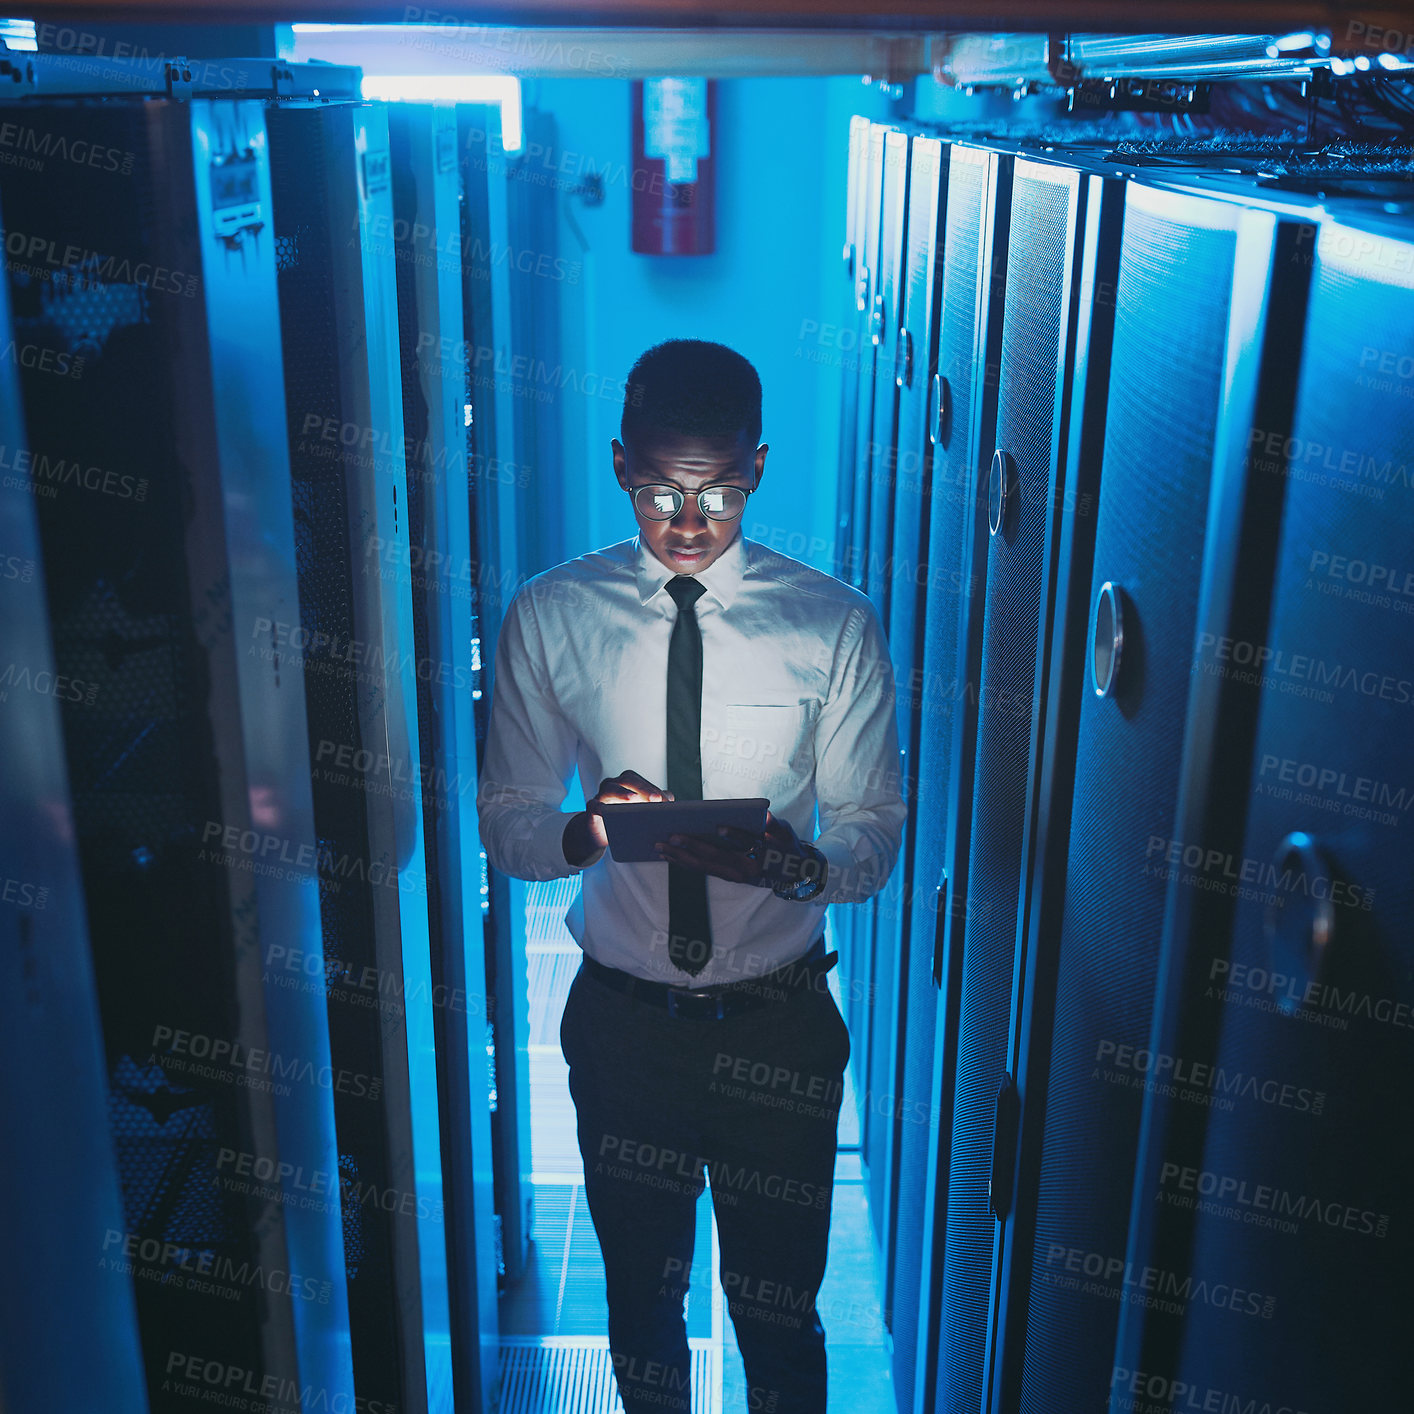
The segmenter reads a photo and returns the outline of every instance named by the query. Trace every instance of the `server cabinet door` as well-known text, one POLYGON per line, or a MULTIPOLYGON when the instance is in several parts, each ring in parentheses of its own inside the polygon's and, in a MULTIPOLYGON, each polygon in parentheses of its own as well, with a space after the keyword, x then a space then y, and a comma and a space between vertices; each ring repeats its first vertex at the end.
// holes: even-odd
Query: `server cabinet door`
POLYGON ((1154 1039, 1174 1058, 1173 1095, 1152 1110, 1135 1206, 1148 1202, 1150 1221, 1132 1250, 1206 1288, 1180 1320, 1154 1311, 1125 1331, 1121 1351, 1142 1354, 1155 1377, 1237 1400, 1318 1410, 1397 1407, 1414 1379, 1408 1328, 1407 1272, 1414 1253, 1414 1212, 1408 1180, 1414 1137, 1403 1118, 1411 1075, 1408 1031, 1414 979, 1410 705, 1414 702, 1414 577, 1407 571, 1414 436, 1406 376, 1414 363, 1414 247, 1405 228, 1327 221, 1314 243, 1309 226, 1276 264, 1312 275, 1294 419, 1264 421, 1244 447, 1254 481, 1285 489, 1269 622, 1255 633, 1210 619, 1194 645, 1195 699, 1206 689, 1218 751, 1237 727, 1247 760, 1217 769, 1200 759, 1209 742, 1191 732, 1185 749, 1185 810, 1158 863, 1171 876, 1165 995, 1154 1039), (1240 717, 1254 697, 1255 739, 1240 717), (1224 818, 1236 823, 1228 838, 1214 828, 1224 818))
MULTIPOLYGON (((871 456, 869 531, 866 553, 866 586, 883 623, 888 623, 892 576, 892 518, 898 457, 898 388, 895 376, 895 350, 903 293, 903 256, 906 230, 909 136, 902 131, 885 134, 878 286, 870 316, 870 337, 875 349, 874 411, 871 456)), ((864 1110, 862 1136, 864 1157, 869 1173, 870 1207, 880 1254, 880 1268, 887 1288, 894 1219, 893 1195, 898 1122, 896 1108, 900 931, 897 890, 905 870, 901 860, 883 890, 868 902, 871 994, 868 1053, 856 1071, 870 1099, 864 1110)))
POLYGON ((907 226, 910 137, 904 132, 886 131, 884 143, 876 286, 869 312, 868 335, 874 350, 873 422, 870 443, 869 509, 863 585, 887 625, 893 580, 891 555, 895 482, 897 477, 899 396, 897 377, 897 344, 903 296, 904 260, 907 226))
POLYGON ((986 459, 987 547, 974 787, 966 877, 967 898, 978 905, 969 919, 962 955, 943 1304, 947 1408, 986 1407, 994 1289, 1010 1202, 1007 1191, 1016 1087, 1009 1038, 1024 952, 1018 945, 1019 922, 1025 915, 1026 850, 1032 841, 1039 754, 1044 738, 1044 687, 1049 665, 1049 619, 1056 591, 1056 514, 1073 488, 1063 456, 1071 411, 1072 366, 1083 247, 1082 176, 1075 170, 1018 160, 1012 176, 1006 288, 1001 336, 995 445, 986 459))
MULTIPOLYGON (((973 783, 986 535, 985 466, 994 445, 997 363, 1000 350, 1012 160, 1007 156, 957 143, 949 151, 944 265, 935 404, 942 412, 934 422, 928 563, 930 575, 951 576, 962 592, 930 591, 925 627, 923 674, 917 695, 920 720, 917 870, 921 894, 933 889, 933 913, 920 912, 914 947, 933 952, 933 976, 941 987, 935 1024, 931 1095, 939 1116, 938 1138, 930 1153, 925 1221, 941 1221, 940 1203, 951 1182, 949 1163, 960 975, 971 906, 965 885, 973 783)), ((929 1311, 929 1363, 933 1364, 934 1339, 946 1346, 950 1336, 935 1307, 929 1311)), ((949 1369, 943 1352, 925 1379, 930 1391, 949 1369)), ((940 1275, 935 1264, 925 1279, 946 1289, 948 1255, 940 1275)), ((943 1232, 925 1232, 925 1242, 945 1251, 943 1232)))
MULTIPOLYGON (((520 498, 505 476, 491 472, 516 463, 513 365, 507 326, 510 298, 508 261, 493 259, 494 252, 510 249, 506 156, 501 147, 498 109, 491 105, 457 105, 464 192, 462 231, 463 305, 469 364, 467 401, 473 464, 482 473, 473 480, 471 504, 480 654, 486 679, 491 678, 503 609, 529 571, 520 556, 520 498)), ((489 868, 482 852, 488 891, 483 919, 491 1016, 495 1095, 491 1120, 500 1277, 513 1282, 524 1272, 529 1253, 533 1195, 529 1180, 532 1163, 529 1108, 528 1005, 529 988, 524 940, 524 884, 489 868)), ((488 722, 490 692, 484 688, 476 703, 478 761, 488 722)))
POLYGON ((1002 1023, 998 987, 1010 959, 1005 1069, 995 1077, 998 1091, 1014 1076, 1019 1108, 993 1115, 991 1211, 997 1222, 994 1274, 996 1306, 987 1337, 991 1409, 1015 1408, 1018 1364, 1024 1347, 1034 1192, 1016 1190, 1018 1165, 1029 1180, 1037 1138, 1057 962, 1055 929, 1040 926, 1060 907, 1068 845, 1078 723, 1089 661, 1088 608, 1109 384, 1114 305, 1125 197, 1125 181, 1087 171, 1018 161, 1014 182, 1007 320, 1002 357, 998 449, 993 465, 988 605, 970 888, 1017 904, 1008 925, 983 914, 972 933, 966 966, 977 966, 977 1050, 995 1056, 996 1030, 1002 1023), (1027 549, 1040 549, 1038 562, 1023 558, 1027 549), (1007 759, 1014 748, 1018 759, 1009 777, 1007 759))
POLYGON ((863 217, 868 155, 869 119, 855 114, 850 121, 846 184, 845 239, 843 257, 849 290, 839 327, 853 336, 849 349, 843 349, 840 435, 837 480, 837 523, 836 566, 843 566, 848 542, 849 511, 853 504, 859 389, 857 371, 858 341, 867 307, 867 279, 863 265, 863 217))
MULTIPOLYGON (((861 591, 866 587, 868 512, 873 471, 875 370, 878 352, 868 333, 880 280, 880 257, 885 125, 870 122, 865 147, 857 224, 861 241, 856 255, 860 298, 852 368, 847 363, 846 384, 853 380, 857 405, 849 500, 840 503, 839 576, 861 591)), ((844 1016, 852 1035, 857 1063, 854 1074, 865 1082, 856 1093, 862 1136, 868 1127, 867 1079, 872 1023, 873 899, 833 910, 841 953, 840 974, 845 1003, 844 1016)))
POLYGON ((936 1001, 932 991, 933 939, 915 920, 935 921, 931 882, 916 858, 929 842, 920 825, 921 782, 914 773, 920 750, 917 678, 923 669, 923 614, 932 599, 956 592, 956 579, 929 564, 927 542, 932 454, 928 409, 937 359, 947 179, 947 148, 939 139, 914 136, 911 148, 903 306, 898 333, 895 378, 899 390, 898 447, 894 492, 892 556, 897 569, 890 598, 888 632, 897 686, 898 726, 908 811, 900 874, 880 905, 881 917, 893 909, 898 937, 899 982, 896 1039, 900 1054, 896 1093, 897 1178, 895 1212, 905 1220, 893 1222, 886 1285, 886 1319, 893 1333, 893 1375, 899 1410, 912 1411, 919 1317, 929 1294, 924 1285, 925 1260, 920 1240, 929 1148, 938 1138, 930 1122, 933 1036, 936 1001))
POLYGON ((271 108, 269 115, 289 439, 300 562, 299 607, 320 867, 329 1021, 335 1067, 365 1081, 335 1093, 335 1117, 350 1220, 346 1223, 352 1351, 358 1395, 415 1410, 445 1403, 451 1386, 446 1307, 447 1282, 429 942, 429 860, 424 853, 417 688, 420 672, 411 591, 403 412, 400 381, 391 170, 386 111, 381 105, 271 108))
POLYGON ((1264 300, 1276 227, 1272 216, 1195 196, 1135 186, 1128 193, 1121 250, 1102 475, 1089 601, 1090 664, 1081 707, 1064 895, 1049 889, 1034 927, 1042 950, 1058 949, 1049 1055, 1026 1069, 1027 1136, 1016 1205, 1035 1212, 1029 1257, 1018 1249, 1012 1270, 1029 1260, 1024 1350, 1016 1407, 1030 1414, 1103 1406, 1112 1386, 1116 1329, 1129 1289, 1122 1279, 1144 1078, 1132 1065, 1147 1040, 1157 977, 1166 884, 1145 848, 1172 833, 1215 456, 1224 428, 1252 422, 1251 372, 1262 364, 1263 348, 1244 316, 1249 288, 1264 300))
POLYGON ((24 107, 21 119, 49 151, 100 153, 99 163, 57 162, 7 175, 8 219, 31 235, 8 271, 16 319, 54 356, 22 374, 56 663, 67 679, 87 682, 92 699, 65 705, 65 744, 98 987, 125 1220, 94 1256, 117 1281, 133 1276, 153 1410, 188 1408, 212 1368, 248 1384, 307 1385, 332 1402, 351 1400, 329 1044, 322 999, 279 965, 293 954, 322 974, 303 698, 277 637, 295 616, 294 549, 282 428, 278 328, 265 135, 258 105, 157 103, 24 107))
POLYGON ((431 975, 447 1246, 452 1367, 457 1407, 493 1409, 498 1391, 499 1333, 490 1120, 486 1072, 487 996, 481 905, 483 874, 476 814, 477 761, 473 695, 480 681, 468 487, 483 469, 470 460, 461 275, 461 172, 455 111, 448 107, 398 105, 389 109, 401 364, 407 476, 411 590, 418 661, 430 667, 418 675, 419 774, 429 876, 431 975))
POLYGON ((65 759, 58 680, 50 636, 38 529, 28 476, 21 472, 29 459, 15 370, 46 351, 11 327, 7 281, 0 281, 0 333, 15 356, 0 362, 0 427, 6 470, 0 498, 0 617, 5 625, 7 663, 0 693, 0 739, 7 768, 0 774, 0 867, 3 1021, 0 1025, 8 1156, 0 1171, 0 1204, 6 1214, 4 1258, 9 1273, 0 1312, 0 1401, 7 1409, 104 1408, 123 1414, 145 1414, 148 1409, 132 1283, 100 1266, 105 1235, 125 1229, 109 1124, 101 1028, 65 759), (73 1359, 76 1343, 92 1358, 73 1359))
MULTIPOLYGON (((855 313, 849 361, 845 365, 846 399, 853 405, 853 440, 846 452, 849 462, 838 508, 837 574, 857 588, 865 588, 864 548, 866 544, 875 367, 877 351, 869 335, 875 297, 879 289, 879 264, 882 206, 885 124, 864 120, 859 135, 858 168, 851 185, 854 189, 852 217, 854 233, 855 313)), ((856 131, 852 123, 852 159, 856 131)))
POLYGON ((885 124, 871 123, 863 188, 861 288, 865 291, 865 306, 861 316, 857 375, 859 395, 852 502, 849 508, 841 576, 856 588, 868 591, 869 512, 872 500, 872 480, 879 451, 876 436, 876 374, 879 350, 872 337, 877 315, 882 321, 883 199, 885 140, 891 130, 885 124))

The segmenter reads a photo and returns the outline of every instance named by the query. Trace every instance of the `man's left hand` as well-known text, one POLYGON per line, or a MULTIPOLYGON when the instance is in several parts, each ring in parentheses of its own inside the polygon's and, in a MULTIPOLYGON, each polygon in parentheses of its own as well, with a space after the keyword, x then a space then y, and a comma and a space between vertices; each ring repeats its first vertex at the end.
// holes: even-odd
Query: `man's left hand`
POLYGON ((802 865, 814 858, 788 821, 775 816, 768 810, 764 832, 760 835, 727 826, 720 827, 715 837, 696 835, 675 835, 656 846, 662 859, 734 882, 769 888, 784 877, 800 879, 802 865))

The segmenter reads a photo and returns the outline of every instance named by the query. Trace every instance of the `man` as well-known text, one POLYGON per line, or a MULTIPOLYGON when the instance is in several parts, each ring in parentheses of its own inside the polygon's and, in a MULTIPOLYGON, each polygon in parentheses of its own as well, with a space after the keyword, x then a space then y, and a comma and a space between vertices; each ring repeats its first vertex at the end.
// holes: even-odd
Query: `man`
POLYGON ((573 560, 530 580, 509 605, 501 633, 479 803, 483 841, 493 865, 522 879, 584 876, 566 923, 585 953, 561 1022, 590 1210, 605 1260, 612 1362, 627 1414, 690 1409, 685 1307, 697 1199, 710 1176, 726 1293, 747 1377, 749 1408, 771 1414, 825 1414, 824 1330, 813 1305, 825 1268, 838 1114, 850 1039, 824 976, 838 956, 823 952, 824 907, 876 893, 893 869, 903 826, 891 661, 870 601, 838 580, 741 537, 741 514, 764 474, 760 378, 747 360, 722 345, 677 339, 648 350, 632 369, 612 464, 638 522, 638 537, 573 560), (724 828, 715 838, 674 836, 658 845, 663 863, 618 863, 609 856, 600 805, 613 802, 764 796, 771 802, 761 837, 724 828), (569 816, 559 810, 577 765, 588 807, 569 816))

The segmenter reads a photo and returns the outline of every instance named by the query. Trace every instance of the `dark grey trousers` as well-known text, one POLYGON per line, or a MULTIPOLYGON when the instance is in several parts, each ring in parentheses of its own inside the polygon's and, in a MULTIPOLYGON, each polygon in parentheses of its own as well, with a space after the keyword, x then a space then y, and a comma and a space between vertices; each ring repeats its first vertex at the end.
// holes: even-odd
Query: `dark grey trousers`
POLYGON ((720 1276, 745 1368, 752 1414, 826 1414, 825 1336, 814 1302, 825 1271, 842 1077, 850 1052, 849 1034, 822 974, 785 998, 721 1020, 680 1018, 615 990, 581 969, 569 993, 560 1033, 576 1110, 589 1206, 606 1268, 610 1344, 616 1379, 627 1414, 689 1410, 689 1358, 684 1309, 694 1244, 695 1208, 705 1179, 710 1183, 720 1242, 720 1276))

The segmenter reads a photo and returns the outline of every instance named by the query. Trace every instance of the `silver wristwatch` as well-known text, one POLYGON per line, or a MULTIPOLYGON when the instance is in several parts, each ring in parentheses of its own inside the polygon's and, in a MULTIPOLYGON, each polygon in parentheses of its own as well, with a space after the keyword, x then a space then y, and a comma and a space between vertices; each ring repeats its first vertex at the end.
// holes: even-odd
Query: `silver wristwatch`
POLYGON ((807 872, 803 869, 795 877, 786 877, 774 882, 771 887, 776 897, 789 901, 810 901, 824 890, 828 866, 825 856, 811 845, 805 845, 811 861, 818 867, 807 872))

